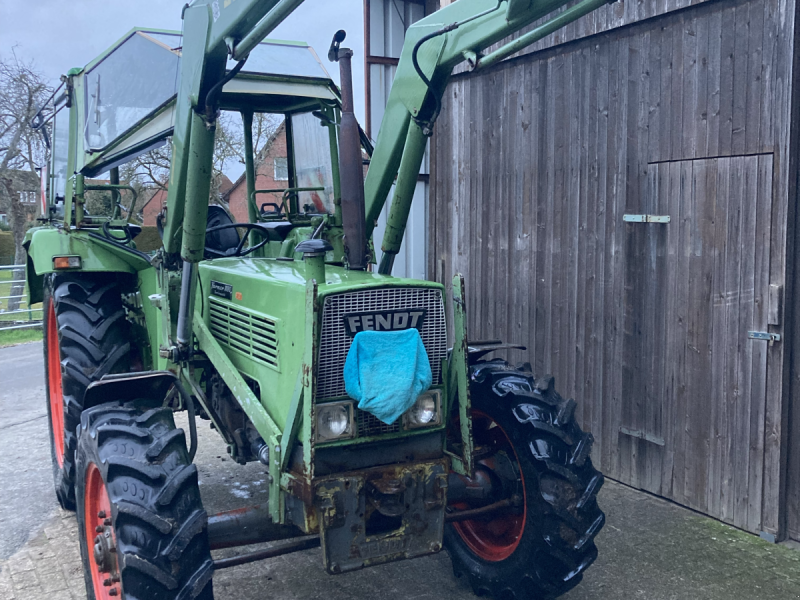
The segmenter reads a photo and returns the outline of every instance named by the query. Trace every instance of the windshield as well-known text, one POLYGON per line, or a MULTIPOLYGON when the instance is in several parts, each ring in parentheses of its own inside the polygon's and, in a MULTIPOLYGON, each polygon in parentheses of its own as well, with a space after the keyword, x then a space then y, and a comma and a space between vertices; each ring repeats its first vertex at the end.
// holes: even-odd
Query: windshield
POLYGON ((301 212, 312 213, 333 214, 335 209, 334 202, 334 189, 329 128, 321 125, 321 121, 310 113, 292 115, 292 137, 297 188, 323 188, 312 192, 299 192, 298 197, 298 207, 301 212))

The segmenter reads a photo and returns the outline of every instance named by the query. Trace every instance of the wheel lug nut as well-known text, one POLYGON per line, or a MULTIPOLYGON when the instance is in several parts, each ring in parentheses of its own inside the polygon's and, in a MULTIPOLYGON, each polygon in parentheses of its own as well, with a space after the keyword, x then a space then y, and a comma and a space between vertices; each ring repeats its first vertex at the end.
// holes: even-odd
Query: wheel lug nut
POLYGON ((104 525, 108 526, 112 525, 112 521, 110 518, 106 518, 104 521, 104 525))
POLYGON ((109 587, 112 585, 112 581, 111 578, 106 578, 105 580, 104 578, 103 584, 104 586, 109 587))
POLYGON ((102 533, 103 531, 103 527, 98 525, 95 529, 96 533, 102 533))
POLYGON ((117 588, 111 588, 108 593, 109 593, 109 596, 116 596, 118 595, 118 591, 117 588))
POLYGON ((120 576, 117 574, 113 574, 111 578, 112 582, 117 583, 120 581, 120 576))
POLYGON ((102 511, 99 511, 97 516, 98 516, 99 519, 103 519, 107 516, 106 515, 105 511, 101 510, 102 511))

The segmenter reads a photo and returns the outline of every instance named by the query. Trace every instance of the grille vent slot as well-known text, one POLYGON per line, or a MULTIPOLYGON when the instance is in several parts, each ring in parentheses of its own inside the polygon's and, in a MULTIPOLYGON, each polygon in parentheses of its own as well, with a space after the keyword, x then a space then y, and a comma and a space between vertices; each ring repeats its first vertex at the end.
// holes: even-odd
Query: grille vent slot
POLYGON ((402 418, 398 418, 393 424, 388 425, 370 413, 356 408, 356 416, 357 430, 359 437, 363 437, 393 433, 399 432, 402 418))
POLYGON ((260 362, 278 370, 278 339, 276 322, 270 319, 224 303, 214 298, 209 298, 209 323, 212 334, 219 342, 231 348, 247 355, 260 362))
POLYGON ((378 311, 413 309, 427 309, 426 317, 420 334, 430 361, 434 385, 441 382, 441 362, 446 356, 446 330, 443 298, 440 290, 428 288, 380 288, 329 296, 324 300, 316 390, 316 399, 325 399, 346 396, 343 375, 344 363, 352 341, 345 331, 343 320, 344 314, 378 311))

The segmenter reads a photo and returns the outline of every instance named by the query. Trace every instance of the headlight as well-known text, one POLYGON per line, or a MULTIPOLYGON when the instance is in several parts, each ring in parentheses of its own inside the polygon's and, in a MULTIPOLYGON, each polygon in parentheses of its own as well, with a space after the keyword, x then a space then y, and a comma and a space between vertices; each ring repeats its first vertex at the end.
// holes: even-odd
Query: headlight
POLYGON ((350 438, 354 436, 353 416, 353 407, 352 402, 339 402, 335 403, 318 404, 316 407, 316 442, 322 442, 350 438))
POLYGON ((419 396, 412 408, 407 411, 404 416, 405 426, 408 429, 433 426, 441 423, 441 394, 439 390, 429 390, 419 396))

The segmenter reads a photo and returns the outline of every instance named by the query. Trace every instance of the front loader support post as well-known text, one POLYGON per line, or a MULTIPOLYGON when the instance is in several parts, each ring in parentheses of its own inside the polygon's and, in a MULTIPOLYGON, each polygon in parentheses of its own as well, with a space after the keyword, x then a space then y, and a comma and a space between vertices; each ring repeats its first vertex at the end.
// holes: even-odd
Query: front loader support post
POLYGON ((186 190, 186 209, 184 214, 182 244, 181 255, 184 261, 197 262, 203 259, 205 235, 210 188, 212 177, 212 167, 215 127, 206 125, 204 118, 193 110, 189 147, 188 172, 186 190))
POLYGON ((428 138, 423 133, 421 128, 416 122, 412 122, 409 127, 404 150, 401 161, 383 240, 382 247, 383 254, 379 268, 381 274, 391 274, 394 260, 401 246, 417 182, 419 172, 426 148, 428 138))
POLYGON ((183 260, 180 301, 177 328, 177 341, 180 346, 185 347, 189 344, 191 337, 191 317, 194 313, 194 304, 197 268, 196 264, 203 258, 209 194, 212 175, 212 161, 215 127, 207 125, 202 116, 193 111, 189 150, 188 175, 186 190, 187 205, 184 217, 181 255, 183 260))
MULTIPOLYGON (((253 115, 253 111, 244 111, 241 112, 244 130, 244 135, 245 165, 248 206, 248 215, 250 223, 256 223, 258 216, 258 210, 255 196, 256 182, 253 149, 253 139, 252 135, 253 115)), ((251 242, 254 241, 251 237, 251 242)))

